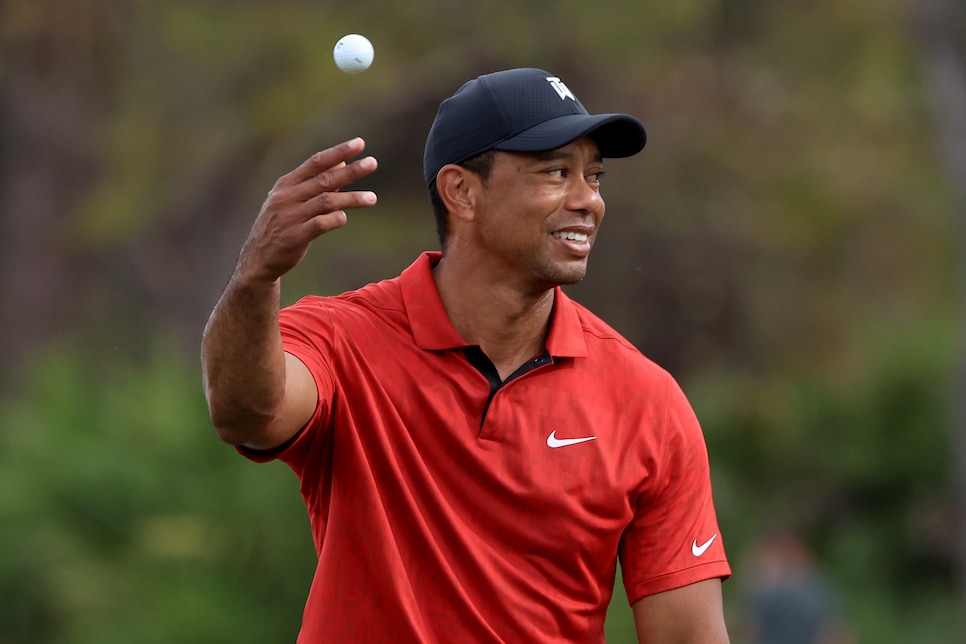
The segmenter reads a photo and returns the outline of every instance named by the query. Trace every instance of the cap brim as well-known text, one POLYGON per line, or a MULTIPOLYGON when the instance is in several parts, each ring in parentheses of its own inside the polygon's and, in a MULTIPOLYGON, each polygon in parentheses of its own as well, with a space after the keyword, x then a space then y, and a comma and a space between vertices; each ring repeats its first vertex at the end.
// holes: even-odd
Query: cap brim
POLYGON ((541 152, 562 147, 584 136, 589 136, 595 140, 603 158, 619 158, 631 156, 641 151, 646 143, 646 132, 642 123, 633 117, 623 114, 602 114, 596 115, 570 114, 554 118, 523 131, 496 144, 492 149, 521 152, 541 152))

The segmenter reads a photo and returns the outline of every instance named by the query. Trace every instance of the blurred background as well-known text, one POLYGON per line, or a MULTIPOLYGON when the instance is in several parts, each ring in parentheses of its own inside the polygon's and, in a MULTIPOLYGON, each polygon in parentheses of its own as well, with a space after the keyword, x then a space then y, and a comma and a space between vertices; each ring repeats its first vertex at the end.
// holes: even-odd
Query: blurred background
MULTIPOLYGON (((648 126, 648 147, 636 158, 608 163, 603 190, 609 210, 586 281, 568 290, 679 379, 703 423, 711 456, 718 514, 735 574, 723 587, 734 642, 823 641, 952 643, 966 641, 966 382, 963 345, 966 284, 966 20, 960 0, 813 1, 540 2, 423 0, 419 3, 221 0, 0 0, 0 632, 5 643, 293 642, 314 567, 311 539, 295 476, 282 464, 253 465, 219 442, 206 417, 198 357, 201 332, 262 201, 275 180, 318 149, 361 134, 381 166, 363 185, 381 196, 377 208, 351 213, 348 227, 315 243, 305 263, 283 281, 286 304, 306 293, 333 294, 399 273, 421 250, 436 248, 435 229, 421 177, 422 144, 439 101, 475 75, 513 66, 539 66, 561 77, 591 111, 633 112, 648 126), (368 72, 350 77, 333 66, 332 47, 346 33, 363 33, 375 43, 375 62, 368 72)), ((607 625, 608 642, 634 641, 627 600, 618 581, 607 625)))

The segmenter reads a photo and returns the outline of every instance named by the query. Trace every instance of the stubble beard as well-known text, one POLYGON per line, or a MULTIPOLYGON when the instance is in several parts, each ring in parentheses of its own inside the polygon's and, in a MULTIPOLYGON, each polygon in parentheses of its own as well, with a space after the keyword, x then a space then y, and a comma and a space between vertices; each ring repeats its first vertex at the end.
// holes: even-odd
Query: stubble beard
POLYGON ((534 266, 535 272, 541 279, 552 287, 557 286, 566 286, 576 284, 583 280, 586 275, 587 269, 587 261, 565 263, 554 260, 550 258, 545 258, 534 266))

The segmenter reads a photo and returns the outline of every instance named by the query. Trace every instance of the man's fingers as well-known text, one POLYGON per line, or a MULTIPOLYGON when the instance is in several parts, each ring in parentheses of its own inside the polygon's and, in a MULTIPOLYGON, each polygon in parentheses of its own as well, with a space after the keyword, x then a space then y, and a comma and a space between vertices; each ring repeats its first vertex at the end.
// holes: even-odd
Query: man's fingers
POLYGON ((305 221, 302 228, 311 239, 345 225, 347 218, 346 210, 352 208, 362 208, 374 205, 377 201, 376 193, 369 191, 351 191, 349 192, 325 192, 314 197, 301 204, 299 208, 300 215, 305 221))
POLYGON ((306 219, 352 208, 362 208, 374 205, 377 201, 376 194, 370 191, 351 191, 349 192, 324 192, 304 202, 299 209, 306 219))
POLYGON ((366 146, 363 138, 357 137, 315 153, 294 170, 280 178, 276 184, 277 187, 286 187, 301 184, 307 180, 333 168, 341 163, 345 163, 362 152, 366 146))
POLYGON ((377 166, 376 160, 371 155, 348 164, 341 164, 309 177, 292 189, 292 196, 298 200, 306 201, 324 193, 337 191, 370 174, 376 170, 377 166))
POLYGON ((345 225, 347 221, 347 216, 344 210, 336 210, 327 212, 311 218, 305 222, 304 227, 308 236, 313 240, 319 236, 345 225))

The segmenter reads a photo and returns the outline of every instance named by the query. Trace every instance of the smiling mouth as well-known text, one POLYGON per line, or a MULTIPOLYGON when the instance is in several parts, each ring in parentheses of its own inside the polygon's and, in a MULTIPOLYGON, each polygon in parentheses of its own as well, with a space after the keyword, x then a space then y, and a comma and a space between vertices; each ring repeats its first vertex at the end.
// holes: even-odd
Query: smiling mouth
POLYGON ((551 233, 555 238, 572 241, 583 242, 588 240, 589 235, 584 233, 574 232, 557 232, 551 233))

